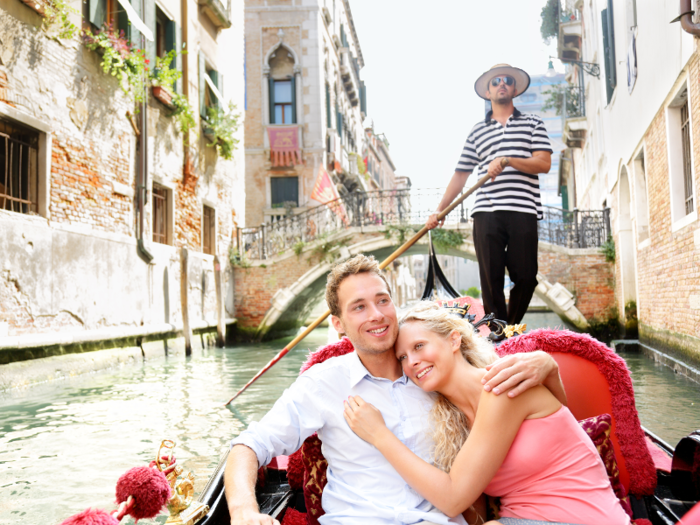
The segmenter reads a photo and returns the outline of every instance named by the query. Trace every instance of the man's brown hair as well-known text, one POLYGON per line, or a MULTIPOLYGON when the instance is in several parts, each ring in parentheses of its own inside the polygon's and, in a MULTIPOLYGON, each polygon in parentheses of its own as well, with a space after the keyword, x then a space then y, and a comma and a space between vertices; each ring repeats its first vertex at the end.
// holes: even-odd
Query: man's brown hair
POLYGON ((328 276, 325 297, 331 314, 340 318, 340 307, 338 301, 338 290, 341 283, 349 276, 364 273, 371 273, 380 277, 386 285, 389 294, 392 294, 389 285, 381 270, 377 261, 373 256, 366 256, 362 254, 358 254, 344 262, 340 263, 333 267, 328 276))

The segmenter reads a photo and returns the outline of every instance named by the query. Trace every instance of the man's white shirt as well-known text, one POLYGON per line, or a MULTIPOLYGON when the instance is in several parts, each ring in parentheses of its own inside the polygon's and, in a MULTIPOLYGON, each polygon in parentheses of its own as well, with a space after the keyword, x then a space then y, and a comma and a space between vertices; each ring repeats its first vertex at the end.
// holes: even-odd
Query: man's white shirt
POLYGON ((288 455, 299 449, 306 438, 317 432, 322 442, 322 451, 328 463, 327 482, 321 501, 326 514, 319 520, 322 525, 346 525, 360 523, 407 525, 427 521, 443 525, 466 523, 461 515, 451 519, 440 512, 407 484, 377 449, 360 438, 349 428, 343 416, 343 403, 349 395, 358 395, 381 411, 388 428, 410 449, 424 460, 431 461, 433 443, 430 433, 430 410, 434 402, 433 395, 426 393, 404 376, 395 381, 374 377, 366 369, 355 351, 343 356, 333 358, 312 367, 299 377, 282 395, 260 422, 251 423, 248 429, 232 441, 232 445, 244 444, 256 453, 259 465, 267 465, 275 455, 288 455))

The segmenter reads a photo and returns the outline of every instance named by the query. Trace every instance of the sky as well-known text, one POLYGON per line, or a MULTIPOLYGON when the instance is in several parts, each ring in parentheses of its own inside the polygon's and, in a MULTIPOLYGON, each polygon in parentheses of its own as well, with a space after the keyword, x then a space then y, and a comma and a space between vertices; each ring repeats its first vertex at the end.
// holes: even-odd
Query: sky
MULTIPOLYGON (((495 64, 506 63, 524 69, 532 76, 546 73, 550 56, 556 56, 556 42, 546 45, 540 36, 540 12, 546 0, 434 0, 430 1, 404 0, 350 0, 350 5, 365 64, 360 74, 367 87, 367 111, 377 133, 386 133, 397 175, 410 177, 414 188, 444 188, 452 175, 469 130, 484 116, 484 101, 475 94, 473 86, 478 77, 495 64)), ((554 68, 563 73, 563 65, 555 60, 554 68)))

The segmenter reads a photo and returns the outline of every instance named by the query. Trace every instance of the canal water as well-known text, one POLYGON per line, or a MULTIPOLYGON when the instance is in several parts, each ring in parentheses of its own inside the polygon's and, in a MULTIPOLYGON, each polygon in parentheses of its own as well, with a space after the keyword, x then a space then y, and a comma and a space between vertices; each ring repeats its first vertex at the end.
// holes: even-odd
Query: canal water
MULTIPOLYGON (((53 525, 89 506, 112 510, 116 479, 129 468, 146 464, 152 460, 162 439, 171 439, 177 442, 176 456, 185 469, 193 471, 199 477, 196 486, 199 491, 215 468, 227 442, 245 428, 249 422, 260 419, 297 375, 307 352, 327 342, 327 329, 316 331, 238 399, 232 408, 224 408, 223 403, 242 386, 284 346, 289 339, 254 345, 244 345, 223 349, 208 349, 190 358, 172 357, 100 372, 63 381, 0 394, 0 524, 32 524, 53 525)), ((700 427, 700 385, 677 375, 640 354, 625 354, 633 374, 642 424, 673 445, 690 431, 700 427)), ((164 523, 165 515, 154 521, 164 523)))

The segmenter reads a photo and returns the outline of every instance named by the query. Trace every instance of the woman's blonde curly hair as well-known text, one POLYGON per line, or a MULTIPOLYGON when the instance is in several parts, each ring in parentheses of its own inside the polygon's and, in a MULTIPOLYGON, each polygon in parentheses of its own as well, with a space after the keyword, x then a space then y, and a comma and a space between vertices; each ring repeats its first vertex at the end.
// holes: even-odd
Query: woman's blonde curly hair
MULTIPOLYGON (((427 329, 447 339, 453 331, 457 331, 461 336, 461 354, 473 367, 482 368, 492 363, 498 358, 490 342, 476 334, 471 324, 465 320, 454 315, 434 302, 422 301, 403 313, 399 319, 399 327, 409 322, 419 322, 427 329)), ((469 435, 470 425, 466 416, 442 394, 438 394, 437 400, 431 412, 431 417, 434 424, 434 461, 435 465, 446 472, 450 471, 453 461, 469 435)))

